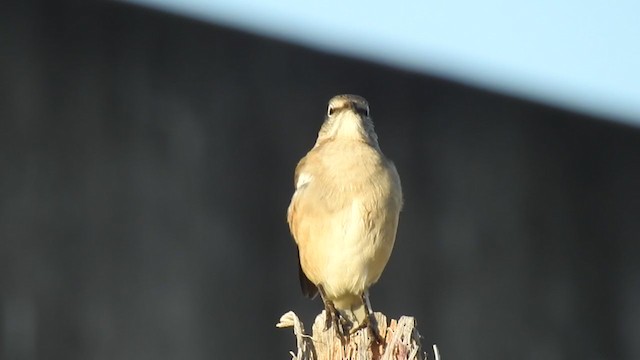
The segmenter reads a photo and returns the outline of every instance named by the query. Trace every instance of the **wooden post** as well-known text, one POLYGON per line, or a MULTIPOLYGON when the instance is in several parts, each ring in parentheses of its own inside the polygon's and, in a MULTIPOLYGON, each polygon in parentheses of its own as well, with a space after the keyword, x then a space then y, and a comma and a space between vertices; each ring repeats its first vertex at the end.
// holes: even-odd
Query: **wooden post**
MULTIPOLYGON (((388 324, 386 316, 378 312, 374 314, 377 321, 379 333, 383 340, 383 344, 377 344, 372 338, 368 329, 360 330, 351 336, 346 344, 343 344, 333 328, 324 331, 325 317, 324 311, 316 317, 312 330, 312 336, 306 334, 302 323, 294 312, 290 311, 281 317, 280 321, 276 326, 281 328, 288 327, 293 327, 297 343, 297 352, 290 352, 293 360, 413 360, 426 360, 426 354, 421 350, 420 336, 416 328, 415 317, 403 316, 398 320, 392 320, 388 324)), ((435 359, 439 360, 437 349, 434 344, 435 359)))

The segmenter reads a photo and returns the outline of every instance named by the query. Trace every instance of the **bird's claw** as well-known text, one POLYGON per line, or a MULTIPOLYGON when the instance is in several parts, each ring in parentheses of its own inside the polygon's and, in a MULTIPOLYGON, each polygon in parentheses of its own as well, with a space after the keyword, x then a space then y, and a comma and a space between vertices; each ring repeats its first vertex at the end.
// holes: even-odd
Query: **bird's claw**
POLYGON ((355 334, 358 331, 367 328, 371 336, 377 344, 382 344, 383 340, 377 329, 377 323, 374 318, 372 314, 368 315, 358 326, 351 329, 349 333, 351 335, 355 334))

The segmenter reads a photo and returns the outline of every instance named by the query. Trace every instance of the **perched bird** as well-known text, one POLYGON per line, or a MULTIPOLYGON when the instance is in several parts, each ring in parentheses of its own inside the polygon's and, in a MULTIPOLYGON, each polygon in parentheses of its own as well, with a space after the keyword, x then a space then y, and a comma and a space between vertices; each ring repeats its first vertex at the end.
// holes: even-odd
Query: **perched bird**
POLYGON ((380 149, 367 102, 364 98, 356 95, 337 95, 329 101, 327 113, 314 146, 297 164, 294 178, 295 190, 288 209, 288 224, 299 250, 299 277, 303 295, 313 298, 319 291, 326 310, 326 330, 333 324, 340 335, 345 336, 367 326, 376 335, 368 291, 370 286, 378 281, 388 261, 394 245, 400 211, 402 207, 402 193, 399 175, 393 163, 383 155, 380 149))

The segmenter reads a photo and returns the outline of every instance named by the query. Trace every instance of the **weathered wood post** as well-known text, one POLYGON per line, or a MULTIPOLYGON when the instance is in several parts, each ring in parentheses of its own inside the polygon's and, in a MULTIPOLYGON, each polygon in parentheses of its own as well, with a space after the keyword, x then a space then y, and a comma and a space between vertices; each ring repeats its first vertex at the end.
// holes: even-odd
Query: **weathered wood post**
MULTIPOLYGON (((282 316, 279 323, 275 326, 280 328, 293 327, 297 342, 297 351, 290 353, 293 360, 407 360, 425 360, 426 356, 421 347, 420 336, 416 328, 415 317, 403 316, 396 320, 387 321, 387 317, 380 312, 375 313, 379 333, 383 340, 382 344, 377 344, 366 329, 361 330, 351 336, 346 344, 343 344, 333 328, 324 331, 325 317, 324 311, 316 317, 312 330, 312 335, 306 334, 302 323, 295 313, 291 311, 282 316)), ((435 360, 440 360, 437 348, 434 344, 434 352, 435 360)))

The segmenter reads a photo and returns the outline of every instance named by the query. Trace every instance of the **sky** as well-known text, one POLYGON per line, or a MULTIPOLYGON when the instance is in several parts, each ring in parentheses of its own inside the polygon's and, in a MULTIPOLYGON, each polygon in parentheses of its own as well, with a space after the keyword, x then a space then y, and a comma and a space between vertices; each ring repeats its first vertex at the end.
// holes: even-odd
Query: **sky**
POLYGON ((640 1, 556 0, 517 1, 495 0, 410 0, 406 1, 340 0, 130 0, 129 2, 156 8, 334 53, 356 57, 401 68, 435 75, 483 88, 625 123, 640 126, 640 1))

